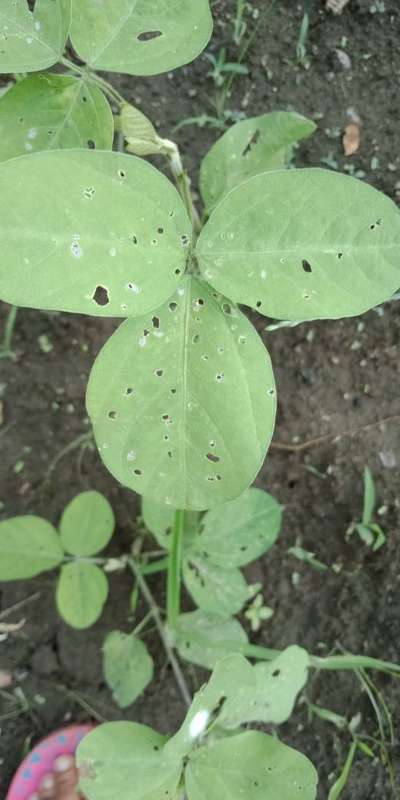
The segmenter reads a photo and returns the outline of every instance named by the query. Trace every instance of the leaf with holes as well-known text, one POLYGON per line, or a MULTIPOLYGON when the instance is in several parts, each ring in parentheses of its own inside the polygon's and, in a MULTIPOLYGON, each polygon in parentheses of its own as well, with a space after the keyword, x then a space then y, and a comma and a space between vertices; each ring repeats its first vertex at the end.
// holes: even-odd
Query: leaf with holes
POLYGON ((215 508, 204 515, 199 536, 195 544, 196 549, 215 564, 225 568, 230 568, 242 566, 258 558, 272 547, 278 536, 281 527, 282 515, 282 508, 274 497, 263 491, 255 488, 250 488, 236 499, 215 508))
MULTIPOLYGON (((171 544, 171 535, 174 522, 175 510, 170 506, 160 503, 153 499, 146 496, 142 498, 142 515, 144 523, 147 528, 153 535, 161 547, 169 551, 171 544)), ((198 535, 199 519, 199 514, 196 512, 186 512, 184 520, 184 531, 183 544, 185 549, 190 546, 198 535)))
POLYGON ((213 146, 202 161, 200 173, 200 186, 205 205, 209 211, 232 189, 247 179, 271 169, 279 169, 285 166, 291 153, 291 146, 298 141, 311 135, 316 128, 315 123, 294 112, 272 112, 261 116, 240 121, 229 128, 213 146))
POLYGON ((392 201, 376 190, 355 178, 319 169, 306 169, 270 172, 252 178, 232 191, 215 209, 198 240, 197 254, 203 274, 216 289, 270 317, 297 321, 358 315, 389 298, 400 286, 398 254, 400 246, 400 213, 392 201))
POLYGON ((48 68, 57 62, 62 56, 70 25, 71 11, 71 0, 36 0, 33 12, 30 11, 27 0, 3 0, 0 10, 0 72, 7 73, 17 73, 35 71, 48 68))
POLYGON ((0 522, 0 581, 25 579, 33 577, 45 571, 53 569, 63 561, 63 552, 58 534, 52 525, 44 519, 34 516, 20 516, 0 522))
POLYGON ((87 405, 100 453, 108 469, 124 485, 176 508, 199 510, 216 505, 239 494, 252 482, 262 463, 273 431, 276 403, 274 380, 269 357, 261 340, 245 316, 198 281, 187 276, 174 296, 152 316, 125 322, 103 347, 93 367, 88 386, 87 405))
POLYGON ((183 563, 183 575, 186 588, 196 604, 202 611, 228 616, 238 613, 244 605, 248 597, 247 583, 239 569, 225 569, 215 565, 209 559, 194 551, 185 557, 183 563))
POLYGON ((209 669, 213 669, 218 660, 234 653, 240 652, 241 646, 246 645, 248 641, 246 633, 238 621, 233 618, 225 619, 219 615, 207 613, 198 610, 194 612, 185 613, 180 616, 174 633, 176 646, 181 657, 189 661, 209 669))
MULTIPOLYGON (((285 722, 291 715, 298 695, 307 682, 310 663, 309 654, 302 648, 294 645, 287 648, 276 658, 272 661, 267 663, 259 663, 252 667, 254 679, 254 685, 245 691, 240 690, 235 694, 227 695, 227 699, 223 707, 218 722, 225 727, 234 728, 250 722, 260 722, 278 724, 285 722)), ((224 661, 216 677, 222 683, 224 679, 224 661)), ((229 672, 230 666, 228 662, 225 666, 225 677, 229 672)))
POLYGON ((107 499, 100 493, 96 491, 87 491, 79 494, 68 504, 63 513, 60 524, 61 541, 66 551, 77 556, 90 556, 102 550, 108 543, 114 531, 115 521, 113 510, 107 499))
POLYGON ((125 708, 132 704, 143 691, 152 679, 153 675, 153 661, 148 652, 146 645, 134 634, 127 634, 116 630, 107 635, 103 645, 103 669, 106 682, 113 693, 113 698, 121 708, 125 708))
POLYGON ((276 738, 257 731, 250 731, 219 741, 209 746, 199 748, 190 754, 185 773, 185 781, 188 800, 220 800, 221 796, 234 800, 279 800, 312 800, 316 797, 317 775, 315 768, 305 756, 282 743, 276 738))
POLYGON ((4 301, 22 306, 69 311, 104 316, 138 316, 157 306, 172 294, 184 272, 190 238, 190 223, 177 191, 163 175, 142 159, 112 152, 65 151, 59 150, 20 157, 0 164, 0 179, 4 189, 0 206, 1 219, 0 242, 2 257, 0 268, 0 296, 4 301))
POLYGON ((62 567, 56 590, 56 598, 58 611, 65 621, 71 626, 78 629, 85 629, 94 624, 100 616, 108 594, 108 581, 102 570, 94 564, 84 561, 76 561, 67 564, 62 567))
POLYGON ((175 800, 182 771, 182 761, 164 756, 163 747, 167 739, 149 727, 135 723, 122 721, 108 723, 98 726, 82 740, 77 749, 77 765, 81 772, 80 789, 89 800, 103 800, 111 798, 129 798, 129 800, 158 800, 163 796, 175 800))
POLYGON ((43 150, 73 148, 87 148, 112 149, 114 129, 113 117, 110 106, 102 92, 95 86, 77 78, 62 75, 41 74, 30 76, 18 82, 0 98, 0 160, 6 160, 20 155, 43 150))
POLYGON ((100 8, 97 0, 73 0, 73 15, 71 29, 72 44, 82 60, 86 61, 93 69, 127 73, 134 75, 153 75, 172 70, 195 59, 207 45, 212 32, 212 20, 208 0, 168 0, 153 0, 150 7, 148 0, 103 0, 100 8))

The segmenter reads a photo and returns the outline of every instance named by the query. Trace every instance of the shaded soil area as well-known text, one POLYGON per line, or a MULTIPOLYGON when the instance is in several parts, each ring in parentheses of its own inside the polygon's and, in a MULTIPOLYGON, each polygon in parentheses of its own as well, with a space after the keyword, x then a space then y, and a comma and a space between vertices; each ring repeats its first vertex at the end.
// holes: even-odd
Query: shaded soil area
MULTIPOLYGON (((279 648, 295 642, 320 655, 339 648, 400 662, 400 578, 398 465, 400 458, 398 365, 400 324, 396 301, 359 318, 336 322, 313 323, 266 333, 266 318, 252 317, 272 356, 279 393, 279 414, 273 445, 257 481, 285 506, 283 533, 275 549, 245 571, 251 580, 263 582, 265 600, 276 612, 252 641, 279 648), (362 471, 368 463, 377 483, 379 518, 388 538, 378 553, 372 553, 356 537, 345 539, 350 522, 360 519, 362 507, 362 471), (286 553, 297 542, 330 567, 321 573, 286 553), (303 450, 289 448, 307 442, 303 450)), ((235 81, 224 109, 250 116, 272 110, 294 109, 317 120, 319 130, 296 154, 296 165, 325 165, 356 174, 398 200, 400 195, 400 163, 399 148, 400 10, 397 0, 352 0, 340 17, 325 13, 319 3, 309 4, 311 23, 304 64, 296 63, 296 45, 304 10, 302 2, 253 0, 248 21, 251 44, 243 59, 250 73, 235 81), (361 118, 361 145, 358 153, 346 159, 341 142, 342 129, 355 113, 361 118), (349 56, 345 68, 339 50, 349 56)), ((109 552, 125 552, 135 534, 139 498, 116 484, 91 448, 70 447, 90 429, 84 405, 85 386, 94 357, 118 323, 77 316, 20 310, 14 340, 17 361, 0 361, 1 446, 0 481, 1 520, 16 514, 36 513, 57 522, 65 504, 80 490, 93 487, 106 493, 115 510, 118 528, 109 552)), ((49 574, 27 583, 1 584, 1 611, 32 595, 33 599, 6 621, 28 620, 22 630, 0 642, 0 669, 11 671, 19 694, 12 700, 0 694, 0 796, 29 744, 67 720, 131 718, 171 733, 182 720, 185 709, 155 634, 146 639, 156 662, 156 677, 144 696, 122 715, 101 677, 101 646, 110 629, 132 630, 133 621, 128 604, 133 581, 127 574, 110 576, 110 594, 101 621, 86 632, 73 631, 61 622, 54 608, 55 574, 49 574)), ((171 129, 184 118, 216 114, 212 102, 217 90, 208 74, 211 65, 204 55, 196 63, 173 74, 144 80, 117 76, 119 90, 138 105, 158 124, 162 135, 171 137, 171 129)), ((323 720, 309 720, 303 703, 279 734, 307 754, 320 771, 320 798, 325 798, 333 775, 346 756, 350 737, 323 720)), ((361 713, 360 732, 380 738, 372 705, 356 674, 320 673, 310 686, 309 699, 350 719, 361 713)), ((387 800, 397 796, 381 759, 358 755, 344 797, 356 800, 387 800)), ((195 184, 200 160, 219 133, 215 129, 193 125, 181 127, 175 134, 195 184)), ((232 35, 233 0, 214 2, 215 34, 208 52, 216 53, 225 45, 231 60, 238 58, 232 35)), ((394 677, 372 675, 392 714, 397 742, 400 686, 394 677)), ((188 664, 184 672, 193 691, 201 684, 204 674, 188 664)), ((160 605, 164 596, 163 578, 155 577, 149 581, 160 605)), ((395 775, 399 769, 398 748, 389 747, 395 775)), ((2 324, 8 310, 0 307, 2 324)))

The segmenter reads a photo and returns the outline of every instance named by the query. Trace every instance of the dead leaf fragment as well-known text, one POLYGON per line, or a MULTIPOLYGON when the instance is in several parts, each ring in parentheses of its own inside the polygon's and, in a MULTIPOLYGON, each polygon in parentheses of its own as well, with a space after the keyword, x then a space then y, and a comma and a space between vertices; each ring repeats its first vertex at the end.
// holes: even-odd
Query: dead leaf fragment
POLYGON ((343 143, 343 148, 345 156, 350 156, 358 152, 360 145, 360 137, 361 139, 360 127, 357 123, 353 122, 346 125, 342 141, 343 143))

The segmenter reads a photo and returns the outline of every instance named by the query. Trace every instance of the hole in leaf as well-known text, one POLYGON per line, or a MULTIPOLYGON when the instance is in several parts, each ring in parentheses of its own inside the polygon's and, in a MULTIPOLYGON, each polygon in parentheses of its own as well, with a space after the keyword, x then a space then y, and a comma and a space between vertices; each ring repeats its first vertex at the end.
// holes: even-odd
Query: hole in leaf
POLYGON ((164 232, 164 229, 161 227, 160 226, 157 230, 157 231, 161 236, 164 232))
POLYGON ((370 225, 370 230, 374 230, 375 228, 376 227, 381 225, 383 221, 381 218, 377 219, 374 223, 370 225))
POLYGON ((182 270, 180 268, 176 268, 174 271, 175 275, 179 275, 182 274, 182 270))
POLYGON ((176 388, 171 388, 170 391, 172 394, 176 394, 177 391, 176 388))
POLYGON ((224 379, 224 373, 221 372, 216 374, 216 378, 217 382, 222 382, 224 379))
POLYGON ((169 304, 169 308, 171 312, 174 312, 177 308, 177 303, 175 302, 170 302, 169 304))
POLYGON ((206 458, 210 461, 214 463, 216 463, 220 461, 220 457, 219 457, 212 453, 207 453, 206 458))
POLYGON ((181 236, 181 242, 184 247, 188 246, 190 242, 190 237, 187 235, 185 234, 181 236))
POLYGON ((262 301, 260 300, 256 302, 256 307, 259 308, 261 307, 262 303, 262 301))
POLYGON ((260 137, 260 130, 256 130, 250 139, 247 145, 243 151, 241 156, 245 156, 251 151, 253 147, 258 141, 260 137))
POLYGON ((281 670, 280 669, 277 669, 272 673, 272 677, 277 677, 281 674, 281 670))
POLYGON ((160 326, 160 321, 158 317, 154 316, 152 319, 152 323, 154 328, 158 329, 160 326))
POLYGON ((232 309, 229 303, 224 302, 222 305, 222 309, 225 314, 229 315, 232 313, 232 309))
POLYGON ((159 37, 163 35, 161 31, 145 31, 137 35, 137 40, 141 42, 146 42, 159 37))
POLYGON ((115 420, 117 418, 117 414, 116 411, 112 410, 108 412, 108 418, 111 420, 115 420))
POLYGON ((89 149, 95 149, 96 145, 94 141, 95 140, 90 139, 88 140, 87 141, 87 145, 89 149))
POLYGON ((127 387, 125 390, 126 397, 127 396, 131 396, 133 393, 133 388, 131 387, 127 387))
POLYGON ((132 240, 135 245, 139 244, 138 243, 137 237, 134 235, 132 235, 132 240))
POLYGON ((340 259, 343 257, 343 252, 338 252, 337 256, 339 260, 340 259))
POLYGON ((199 342, 200 338, 199 334, 195 334, 192 339, 192 343, 195 344, 197 344, 199 342))
POLYGON ((307 273, 311 273, 312 272, 312 268, 310 263, 305 259, 303 259, 302 262, 302 266, 303 270, 307 273))
POLYGON ((118 176, 123 179, 124 178, 126 177, 126 173, 123 169, 119 169, 118 172, 118 176))
POLYGON ((135 475, 140 476, 142 475, 142 471, 139 469, 135 469, 134 472, 135 475))
POLYGON ((172 452, 170 451, 168 451, 168 457, 171 458, 172 458, 172 452))
POLYGON ((156 369, 155 371, 155 375, 158 377, 162 377, 162 376, 164 373, 165 372, 161 369, 156 369))
POLYGON ((94 187, 89 187, 83 190, 83 196, 87 199, 92 199, 93 195, 94 195, 95 191, 94 187))
POLYGON ((92 298, 96 304, 102 307, 106 306, 110 303, 108 290, 105 286, 98 285, 95 290, 92 298))

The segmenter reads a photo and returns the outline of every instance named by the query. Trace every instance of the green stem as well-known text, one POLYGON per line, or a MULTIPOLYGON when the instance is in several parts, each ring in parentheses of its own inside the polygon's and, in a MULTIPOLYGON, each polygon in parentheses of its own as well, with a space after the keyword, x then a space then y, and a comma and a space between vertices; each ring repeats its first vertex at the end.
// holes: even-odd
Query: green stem
POLYGON ((159 609, 140 569, 133 557, 131 557, 128 562, 139 586, 142 594, 148 604, 151 611, 161 640, 175 676, 176 681, 186 705, 190 707, 191 701, 191 696, 183 674, 178 661, 175 655, 162 621, 159 609))
MULTIPOLYGON (((372 669, 388 673, 396 674, 400 674, 400 665, 392 662, 388 662, 370 657, 361 655, 345 654, 345 655, 325 657, 325 658, 310 655, 310 666, 315 669, 322 670, 345 670, 372 669)), ((282 651, 270 649, 255 645, 248 644, 240 646, 235 646, 232 642, 232 649, 241 652, 245 657, 261 660, 270 661, 279 656, 282 651)))
POLYGON ((84 74, 85 70, 84 68, 77 65, 75 63, 64 57, 60 59, 61 64, 70 70, 75 72, 81 76, 84 74))
POLYGON ((176 626, 180 611, 181 583, 181 575, 182 555, 185 515, 184 510, 176 510, 175 513, 171 547, 168 563, 167 588, 167 624, 172 631, 176 626))
POLYGON ((156 561, 152 563, 141 566, 140 569, 142 575, 149 575, 158 573, 167 570, 169 565, 169 556, 164 558, 156 561))
POLYGON ((3 356, 3 357, 12 356, 12 340, 15 327, 18 310, 18 306, 11 306, 6 319, 3 341, 0 346, 0 357, 3 356))

